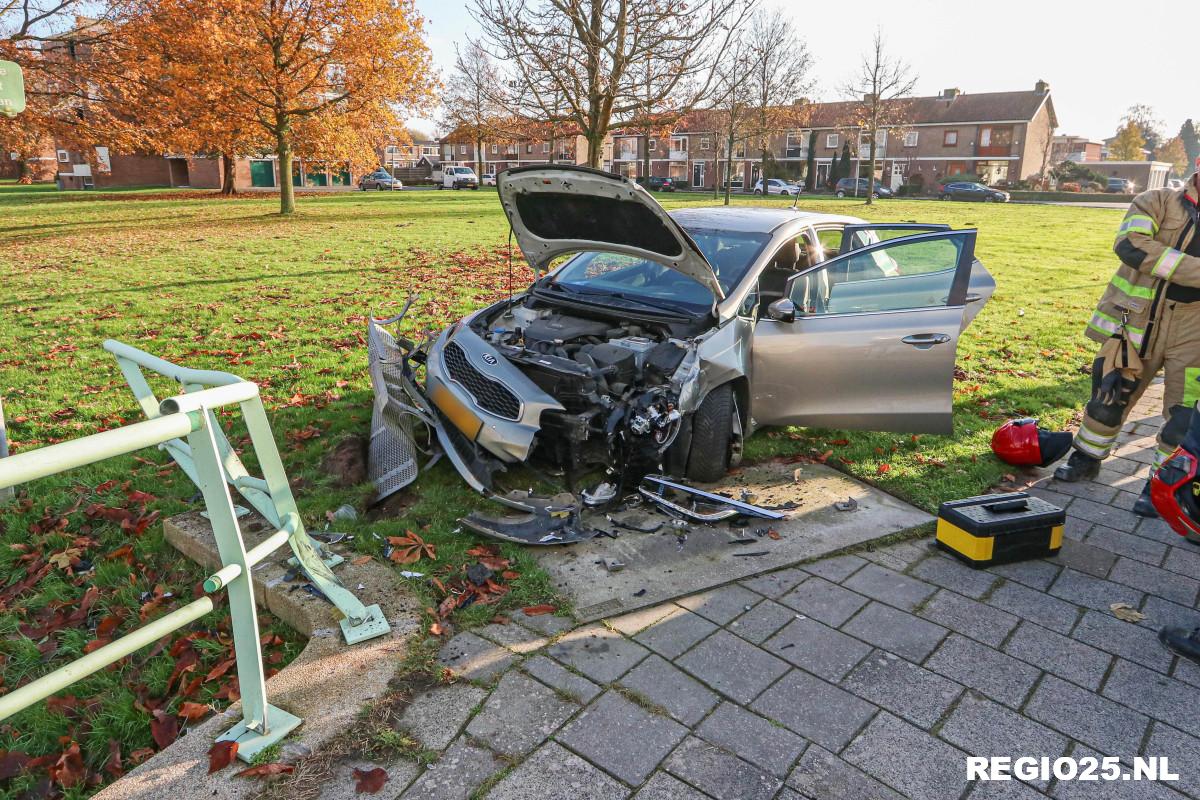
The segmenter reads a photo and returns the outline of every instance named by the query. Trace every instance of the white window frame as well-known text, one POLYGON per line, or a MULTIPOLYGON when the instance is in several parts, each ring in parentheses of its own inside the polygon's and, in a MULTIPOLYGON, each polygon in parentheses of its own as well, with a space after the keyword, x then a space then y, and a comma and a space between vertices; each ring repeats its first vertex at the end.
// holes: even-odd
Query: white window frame
POLYGON ((531 154, 533 151, 533 147, 532 143, 527 143, 526 146, 526 154, 531 154))
POLYGON ((956 147, 958 144, 958 129, 943 130, 943 147, 956 147))
POLYGON ((499 150, 498 145, 494 143, 492 144, 491 145, 491 152, 493 155, 498 154, 499 150))
POLYGON ((699 142, 699 146, 700 150, 706 151, 711 149, 711 142, 709 137, 702 137, 699 142))
POLYGON ((671 150, 686 152, 688 149, 688 138, 685 136, 673 136, 671 139, 671 150))
POLYGON ((466 145, 464 144, 460 144, 459 147, 459 154, 461 155, 465 155, 466 153, 466 145))
POLYGON ((904 133, 904 147, 917 147, 919 140, 919 132, 915 130, 911 130, 904 133))
POLYGON ((98 166, 101 172, 106 173, 111 173, 111 165, 110 152, 108 146, 94 146, 98 166))
POLYGON ((69 151, 62 149, 58 149, 56 155, 59 163, 69 163, 70 160, 69 155, 69 151))
POLYGON ((548 154, 551 150, 549 141, 544 141, 542 149, 543 154, 548 154))
POLYGON ((840 146, 840 138, 838 133, 827 133, 826 138, 825 145, 827 149, 835 149, 840 146))
POLYGON ((649 151, 654 152, 656 149, 656 140, 650 137, 648 147, 649 151))

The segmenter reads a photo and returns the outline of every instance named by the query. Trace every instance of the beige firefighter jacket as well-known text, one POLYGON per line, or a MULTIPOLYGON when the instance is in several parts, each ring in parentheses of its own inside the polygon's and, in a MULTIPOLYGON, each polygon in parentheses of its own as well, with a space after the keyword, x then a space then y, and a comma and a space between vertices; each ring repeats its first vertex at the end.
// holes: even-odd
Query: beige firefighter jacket
POLYGON ((1161 313, 1162 297, 1169 282, 1200 289, 1200 258, 1188 255, 1184 252, 1197 230, 1197 180, 1194 174, 1184 190, 1162 189, 1148 190, 1135 197, 1121 225, 1113 248, 1121 263, 1106 289, 1087 327, 1086 336, 1100 343, 1119 333, 1123 324, 1130 344, 1144 354, 1155 321, 1161 313))

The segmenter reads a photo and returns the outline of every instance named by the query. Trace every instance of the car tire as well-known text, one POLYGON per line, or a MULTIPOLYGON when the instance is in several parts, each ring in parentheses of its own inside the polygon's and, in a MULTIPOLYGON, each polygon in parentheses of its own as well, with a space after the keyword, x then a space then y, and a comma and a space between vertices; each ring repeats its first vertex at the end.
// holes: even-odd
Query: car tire
POLYGON ((753 191, 752 194, 756 195, 760 195, 763 193, 757 189, 753 191))
POLYGON ((692 432, 686 468, 686 476, 689 480, 706 483, 720 480, 728 472, 733 434, 732 416, 735 412, 732 384, 725 384, 710 391, 692 417, 692 432))
POLYGON ((839 190, 835 193, 838 198, 843 198, 846 196, 844 191, 840 190, 839 190))
POLYGON ((947 194, 944 194, 940 195, 939 199, 945 201, 949 201, 951 198, 951 196, 947 194))
POLYGON ((872 199, 878 200, 882 196, 878 193, 872 193, 872 199))

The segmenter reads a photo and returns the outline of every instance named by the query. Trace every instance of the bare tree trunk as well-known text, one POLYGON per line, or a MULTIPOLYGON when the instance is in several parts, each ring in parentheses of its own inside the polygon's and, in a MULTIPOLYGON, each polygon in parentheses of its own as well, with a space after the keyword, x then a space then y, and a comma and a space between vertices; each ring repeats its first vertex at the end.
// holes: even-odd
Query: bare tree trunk
POLYGON ((605 131, 590 130, 586 136, 588 144, 588 161, 587 166, 594 169, 600 169, 602 165, 602 157, 603 143, 605 136, 605 131))
POLYGON ((730 205, 730 200, 732 176, 732 157, 735 132, 732 123, 728 133, 726 152, 726 172, 724 198, 724 205, 730 205))
POLYGON ((237 194, 235 182, 236 156, 232 153, 222 153, 222 186, 220 192, 221 195, 230 196, 237 194))
POLYGON ((651 162, 649 145, 650 143, 650 133, 647 129, 644 136, 643 159, 643 169, 644 177, 648 180, 651 174, 652 167, 651 162))
POLYGON ((870 138, 869 149, 869 171, 867 189, 866 205, 872 205, 875 191, 876 140, 877 130, 872 130, 870 138))
POLYGON ((548 141, 549 147, 549 156, 548 163, 553 164, 555 163, 556 157, 555 149, 556 141, 555 128, 553 122, 550 128, 548 141))
POLYGON ((277 158, 280 186, 280 215, 292 215, 295 210, 295 199, 292 178, 292 145, 290 139, 290 126, 287 118, 283 117, 275 126, 277 158))

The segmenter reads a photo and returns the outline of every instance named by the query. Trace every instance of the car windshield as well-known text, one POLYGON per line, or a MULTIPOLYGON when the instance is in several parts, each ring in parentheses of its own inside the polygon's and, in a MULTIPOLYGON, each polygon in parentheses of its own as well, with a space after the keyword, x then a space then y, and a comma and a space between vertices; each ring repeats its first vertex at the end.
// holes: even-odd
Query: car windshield
MULTIPOLYGON (((653 307, 678 306, 681 310, 703 312, 711 309, 714 297, 708 288, 679 272, 656 262, 622 254, 599 252, 583 252, 574 257, 555 273, 553 284, 569 292, 602 295, 616 295, 634 302, 643 302, 653 307)), ((742 280, 751 265, 769 241, 771 235, 763 233, 688 229, 689 233, 717 275, 719 283, 726 294, 742 280)))

